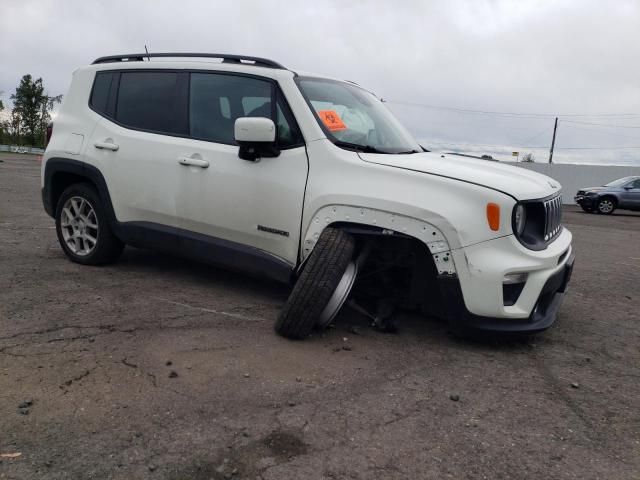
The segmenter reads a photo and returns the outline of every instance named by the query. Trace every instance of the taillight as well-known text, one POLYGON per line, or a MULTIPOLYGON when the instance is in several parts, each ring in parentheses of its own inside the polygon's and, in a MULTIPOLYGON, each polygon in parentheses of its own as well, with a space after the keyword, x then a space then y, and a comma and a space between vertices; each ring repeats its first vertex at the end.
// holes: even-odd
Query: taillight
POLYGON ((47 125, 46 130, 46 142, 45 147, 47 146, 50 141, 52 135, 53 127, 53 123, 51 122, 47 125))

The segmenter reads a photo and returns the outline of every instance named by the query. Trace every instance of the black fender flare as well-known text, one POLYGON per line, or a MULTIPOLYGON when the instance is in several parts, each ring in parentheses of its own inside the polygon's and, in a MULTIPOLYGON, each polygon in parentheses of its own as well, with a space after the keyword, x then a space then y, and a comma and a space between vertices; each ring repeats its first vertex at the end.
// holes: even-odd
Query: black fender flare
POLYGON ((87 180, 95 186, 102 201, 107 215, 110 226, 114 232, 118 230, 118 225, 106 181, 99 169, 94 166, 78 160, 58 157, 47 159, 45 166, 43 180, 42 197, 44 208, 49 216, 54 217, 56 205, 55 197, 58 192, 54 183, 56 175, 62 173, 72 174, 87 180))

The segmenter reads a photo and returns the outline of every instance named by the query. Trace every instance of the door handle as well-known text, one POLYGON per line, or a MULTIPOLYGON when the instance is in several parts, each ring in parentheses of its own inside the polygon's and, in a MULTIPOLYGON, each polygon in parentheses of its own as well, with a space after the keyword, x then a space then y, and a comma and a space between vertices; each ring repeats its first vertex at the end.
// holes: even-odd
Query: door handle
POLYGON ((105 142, 98 142, 94 144, 94 148, 100 149, 114 151, 116 151, 120 148, 117 144, 105 142))
POLYGON ((196 166, 204 169, 209 167, 209 162, 205 160, 187 157, 179 157, 178 160, 179 164, 185 166, 196 166))

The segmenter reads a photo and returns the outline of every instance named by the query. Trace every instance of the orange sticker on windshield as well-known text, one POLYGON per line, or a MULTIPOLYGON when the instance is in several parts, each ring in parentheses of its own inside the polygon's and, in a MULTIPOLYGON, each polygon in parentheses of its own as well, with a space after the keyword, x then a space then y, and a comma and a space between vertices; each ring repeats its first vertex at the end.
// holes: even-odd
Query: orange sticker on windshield
POLYGON ((330 131, 337 131, 346 130, 348 127, 344 123, 337 112, 334 110, 321 110, 323 111, 318 111, 318 115, 325 125, 330 131))

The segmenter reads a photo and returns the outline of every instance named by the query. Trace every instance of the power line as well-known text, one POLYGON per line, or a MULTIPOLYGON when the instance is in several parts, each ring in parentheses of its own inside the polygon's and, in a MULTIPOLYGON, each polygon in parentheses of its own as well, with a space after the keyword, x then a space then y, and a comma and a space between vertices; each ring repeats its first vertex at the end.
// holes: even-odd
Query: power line
MULTIPOLYGON (((434 142, 424 141, 425 144, 452 146, 473 146, 514 148, 527 149, 548 149, 549 145, 541 146, 508 145, 506 144, 483 144, 477 143, 455 142, 434 142)), ((640 149, 640 146, 589 146, 587 147, 555 147, 556 150, 583 150, 581 149, 590 150, 635 149, 640 149)))
POLYGON ((572 129, 578 129, 584 131, 611 136, 613 136, 632 139, 636 140, 640 140, 640 137, 636 135, 632 136, 633 135, 626 135, 619 133, 603 130, 599 130, 591 128, 578 125, 567 124, 563 126, 572 129))
POLYGON ((617 128, 623 128, 640 129, 640 126, 619 125, 588 122, 579 121, 571 120, 561 120, 562 122, 579 124, 590 125, 601 126, 617 128))
POLYGON ((450 111, 465 114, 487 115, 494 116, 517 117, 540 118, 569 117, 630 117, 640 117, 640 113, 608 113, 586 114, 562 114, 540 113, 511 112, 491 111, 452 107, 410 102, 391 100, 384 99, 384 102, 388 103, 408 106, 450 111))

